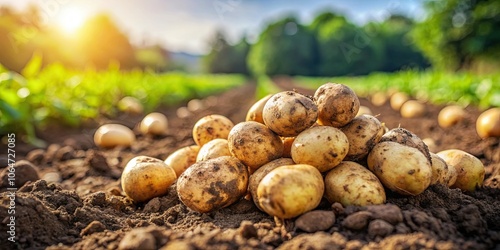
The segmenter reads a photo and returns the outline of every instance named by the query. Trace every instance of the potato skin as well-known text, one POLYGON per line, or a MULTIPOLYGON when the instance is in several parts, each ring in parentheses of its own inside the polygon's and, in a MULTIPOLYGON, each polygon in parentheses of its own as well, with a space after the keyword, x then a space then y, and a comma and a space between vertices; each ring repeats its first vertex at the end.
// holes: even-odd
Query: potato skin
POLYGON ((173 184, 177 177, 174 169, 167 165, 162 161, 158 159, 146 156, 138 156, 131 159, 124 168, 121 178, 121 186, 126 195, 135 202, 144 202, 156 197, 164 195, 168 192, 169 187, 173 184))
POLYGON ((480 114, 476 121, 476 130, 478 135, 483 139, 490 137, 500 137, 500 107, 496 107, 498 108, 492 108, 487 110, 480 114))
POLYGON ((456 149, 449 149, 437 153, 437 155, 443 159, 447 163, 450 168, 455 168, 457 176, 455 183, 450 188, 458 188, 465 191, 474 191, 478 187, 482 187, 485 175, 485 171, 484 166, 480 160, 474 156, 464 151, 456 149))
POLYGON ((396 142, 387 141, 378 143, 369 154, 367 159, 368 167, 379 179, 386 187, 398 193, 405 195, 417 195, 423 192, 430 184, 432 176, 432 170, 431 165, 424 155, 418 149, 400 144, 396 142))
POLYGON ((154 135, 166 135, 168 132, 168 121, 167 117, 163 114, 158 112, 154 112, 145 116, 139 125, 139 128, 142 134, 147 135, 147 134, 154 135))
POLYGON ((227 139, 230 131, 234 125, 232 121, 226 117, 221 115, 213 114, 215 115, 209 115, 204 117, 197 121, 193 128, 193 134, 192 132, 193 139, 197 145, 202 146, 206 143, 214 139, 218 138, 227 139))
POLYGON ((259 204, 257 194, 257 188, 263 178, 271 171, 278 167, 286 165, 293 165, 295 164, 291 158, 279 158, 263 165, 250 175, 248 189, 256 206, 261 210, 263 211, 259 204))
POLYGON ((326 83, 319 87, 314 94, 314 98, 315 102, 318 107, 318 122, 322 125, 326 125, 336 127, 340 127, 344 126, 354 118, 359 110, 360 103, 358 98, 352 89, 345 85, 334 83, 326 83))
POLYGON ((208 142, 201 147, 196 158, 196 162, 198 162, 223 156, 231 156, 228 146, 228 141, 225 139, 218 138, 208 142))
POLYGON ((264 211, 270 215, 283 219, 287 219, 296 217, 304 213, 312 210, 318 206, 322 198, 324 191, 324 183, 321 173, 315 167, 305 164, 298 164, 294 165, 289 165, 281 166, 269 172, 260 182, 257 189, 257 195, 260 206, 264 211))
POLYGON ((275 159, 282 157, 283 151, 283 143, 281 138, 263 124, 253 121, 245 121, 247 122, 242 122, 234 126, 231 130, 228 137, 228 142, 229 150, 232 155, 240 160, 253 171, 254 171, 261 166, 275 159))
POLYGON ((296 92, 290 91, 285 91, 273 95, 266 103, 262 112, 264 124, 277 134, 286 137, 292 137, 297 135, 301 132, 310 127, 316 122, 318 115, 318 108, 314 102, 309 98, 296 92))
POLYGON ((464 119, 466 113, 462 107, 457 105, 450 105, 445 107, 439 112, 438 117, 438 123, 440 127, 444 128, 448 128, 453 126, 459 122, 464 119))
POLYGON ((425 104, 419 101, 415 100, 409 100, 402 104, 400 108, 400 113, 402 117, 407 118, 416 118, 424 116, 427 112, 425 104))
POLYGON ((246 121, 255 121, 264 124, 263 116, 262 115, 264 107, 264 106, 269 99, 274 95, 270 94, 269 94, 260 99, 255 103, 251 106, 247 113, 246 117, 246 121))
POLYGON ((354 118, 350 123, 340 129, 347 136, 349 143, 349 150, 344 160, 349 161, 356 161, 363 160, 367 156, 370 151, 380 140, 384 133, 384 129, 382 125, 378 119, 370 115, 361 115, 354 118))
POLYGON ((373 173, 363 166, 355 162, 349 161, 344 161, 336 167, 329 171, 325 177, 325 196, 330 203, 338 202, 345 206, 352 205, 359 206, 363 206, 381 204, 385 203, 386 199, 385 189, 379 179, 373 173))
POLYGON ((432 166, 432 173, 431 184, 429 185, 439 184, 443 184, 448 186, 450 176, 451 177, 448 166, 446 163, 442 158, 437 155, 433 153, 431 153, 432 166))
POLYGON ((308 129, 299 134, 294 141, 291 150, 292 159, 298 164, 306 164, 314 166, 321 172, 325 172, 337 166, 346 156, 349 150, 349 142, 347 136, 340 130, 336 128, 328 126, 317 126, 308 129))
POLYGON ((248 180, 248 174, 246 166, 236 158, 231 156, 222 156, 217 158, 199 162, 194 164, 185 171, 179 178, 177 182, 177 191, 180 201, 191 209, 201 213, 205 213, 229 206, 240 199, 247 192, 248 180))
POLYGON ((166 158, 164 162, 175 170, 177 176, 179 176, 190 166, 196 162, 196 158, 200 149, 200 146, 196 145, 189 145, 191 146, 186 146, 178 149, 172 153, 166 158))
POLYGON ((385 133, 380 140, 380 142, 390 141, 395 142, 418 149, 427 159, 430 166, 432 163, 431 156, 427 145, 416 135, 410 131, 406 129, 402 128, 394 128, 385 133))
POLYGON ((106 124, 99 127, 94 134, 94 141, 97 146, 105 148, 110 148, 118 146, 123 146, 130 147, 134 143, 136 139, 135 135, 131 129, 123 125, 119 124, 106 124))

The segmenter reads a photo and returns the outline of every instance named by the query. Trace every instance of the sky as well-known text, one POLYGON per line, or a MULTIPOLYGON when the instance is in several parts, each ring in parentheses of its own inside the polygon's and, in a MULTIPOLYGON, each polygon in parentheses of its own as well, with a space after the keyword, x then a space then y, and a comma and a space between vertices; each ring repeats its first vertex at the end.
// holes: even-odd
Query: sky
POLYGON ((231 43, 237 41, 246 34, 250 42, 255 41, 258 37, 259 32, 263 30, 268 23, 290 13, 298 17, 301 22, 306 23, 310 22, 318 12, 332 10, 343 13, 354 22, 361 24, 371 20, 381 21, 390 13, 402 13, 417 18, 422 18, 424 13, 422 6, 422 0, 341 0, 248 0, 147 0, 143 1, 133 0, 107 0, 103 1, 97 0, 0 0, 0 5, 9 5, 19 10, 25 10, 28 5, 38 5, 43 12, 46 23, 54 24, 69 33, 81 26, 85 19, 105 12, 111 17, 134 44, 157 43, 172 51, 196 54, 203 54, 208 52, 210 39, 214 36, 216 30, 223 30, 231 43))

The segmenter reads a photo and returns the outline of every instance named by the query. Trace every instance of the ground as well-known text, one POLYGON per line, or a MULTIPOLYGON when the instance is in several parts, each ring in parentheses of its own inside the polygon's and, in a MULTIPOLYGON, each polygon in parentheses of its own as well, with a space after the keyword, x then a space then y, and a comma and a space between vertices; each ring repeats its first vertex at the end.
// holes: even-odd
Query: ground
MULTIPOLYGON (((38 132, 40 137, 51 144, 47 149, 35 149, 19 142, 16 146, 16 161, 27 160, 34 165, 37 173, 30 173, 30 167, 18 168, 16 175, 17 181, 30 181, 17 190, 15 203, 15 243, 8 241, 10 200, 4 182, 0 206, 1 232, 0 245, 12 249, 234 249, 421 249, 500 249, 500 138, 480 140, 475 131, 474 122, 481 111, 469 106, 466 119, 450 129, 441 129, 435 119, 442 106, 428 105, 429 113, 423 118, 402 118, 386 104, 380 107, 373 106, 365 99, 361 99, 361 104, 367 106, 390 128, 404 127, 420 137, 434 139, 435 145, 430 147, 434 152, 452 148, 462 149, 476 156, 485 164, 487 185, 473 192, 465 192, 439 185, 431 186, 422 194, 412 197, 398 195, 389 191, 386 205, 367 207, 347 207, 322 201, 314 213, 302 218, 280 221, 258 210, 251 201, 243 199, 235 204, 221 210, 205 214, 194 212, 182 204, 177 197, 174 184, 166 196, 155 198, 144 204, 135 204, 125 197, 120 187, 120 174, 125 164, 134 156, 143 155, 164 159, 177 148, 193 144, 190 131, 197 120, 207 114, 222 114, 236 123, 244 120, 247 111, 254 101, 255 84, 246 85, 202 100, 202 107, 184 114, 180 119, 177 114, 178 107, 161 107, 156 110, 167 115, 171 126, 168 135, 159 137, 137 135, 138 140, 129 148, 100 149, 93 144, 93 133, 99 124, 115 122, 134 128, 142 117, 123 114, 116 118, 105 118, 83 124, 81 128, 71 129, 56 125, 49 126, 38 132)), ((278 78, 275 83, 285 91, 296 87, 288 78, 278 78)), ((312 90, 296 88, 300 93, 313 94, 312 90)), ((5 155, 2 155, 1 166, 5 166, 5 155)))

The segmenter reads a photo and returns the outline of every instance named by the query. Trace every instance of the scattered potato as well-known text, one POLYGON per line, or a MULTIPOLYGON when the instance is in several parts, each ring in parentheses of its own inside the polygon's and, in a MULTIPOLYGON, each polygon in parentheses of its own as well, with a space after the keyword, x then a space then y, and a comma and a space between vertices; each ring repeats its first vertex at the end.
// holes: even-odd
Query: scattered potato
POLYGON ((158 159, 146 156, 138 156, 131 159, 124 168, 121 178, 121 186, 126 195, 135 202, 145 202, 155 197, 165 195, 168 191, 169 187, 173 184, 177 177, 174 169, 169 166, 162 161, 158 159))
POLYGON ((384 133, 384 129, 382 125, 378 119, 370 115, 360 115, 362 116, 355 117, 350 123, 340 129, 347 136, 349 143, 349 150, 344 160, 351 161, 356 161, 364 159, 368 154, 373 147, 379 142, 384 133))
POLYGON ((260 208, 270 215, 283 219, 287 219, 296 217, 304 213, 312 210, 318 206, 323 196, 324 190, 324 183, 321 173, 315 167, 305 164, 298 164, 296 165, 289 165, 277 167, 268 173, 259 183, 257 189, 257 195, 260 208))
POLYGON ((147 135, 145 134, 158 135, 166 135, 168 131, 168 121, 167 117, 163 114, 158 112, 154 112, 145 116, 141 122, 139 128, 142 134, 147 135))
POLYGON ((278 167, 288 165, 293 165, 295 164, 291 158, 279 158, 263 165, 250 175, 248 189, 256 206, 261 210, 263 210, 262 209, 259 204, 257 194, 257 188, 263 178, 271 171, 278 167))
POLYGON ((439 184, 441 184, 448 185, 449 181, 449 179, 451 176, 448 169, 448 165, 446 163, 442 158, 437 155, 433 153, 431 153, 432 166, 432 176, 430 185, 439 184))
POLYGON ((213 140, 212 140, 203 145, 200 149, 196 159, 196 162, 204 161, 210 159, 216 158, 222 156, 231 156, 231 152, 230 154, 228 146, 228 141, 225 139, 218 138, 213 140))
POLYGON ((387 102, 388 98, 387 94, 383 92, 377 92, 373 94, 370 99, 372 104, 376 106, 381 106, 385 104, 387 102))
POLYGON ((293 160, 298 164, 306 164, 314 166, 321 172, 325 172, 337 166, 346 156, 349 150, 349 142, 347 136, 340 130, 336 128, 328 126, 317 126, 308 129, 299 134, 295 139, 291 149, 291 155, 293 160))
POLYGON ((464 109, 460 106, 456 105, 450 105, 445 107, 439 112, 438 117, 438 123, 440 127, 444 128, 448 128, 458 123, 464 119, 465 115, 466 114, 464 109))
POLYGON ((423 192, 430 184, 432 176, 432 170, 430 161, 418 149, 395 142, 389 141, 377 143, 368 156, 367 162, 369 168, 380 180, 386 187, 398 193, 405 195, 417 195, 423 192))
POLYGON ((409 96, 405 93, 401 92, 397 92, 393 94, 392 94, 390 98, 390 105, 393 110, 398 111, 399 111, 401 107, 405 102, 409 100, 409 96))
POLYGON ((373 113, 370 108, 369 108, 365 106, 360 106, 358 111, 356 115, 356 117, 357 117, 361 115, 373 115, 373 113))
POLYGON ((404 102, 400 108, 400 113, 402 117, 407 118, 416 118, 424 116, 427 112, 425 104, 419 101, 415 100, 409 100, 405 102, 404 102))
POLYGON ((360 206, 372 205, 385 203, 386 199, 385 191, 383 186, 377 177, 365 167, 357 163, 349 161, 344 161, 328 172, 325 178, 325 196, 330 203, 338 202, 345 206, 351 205, 360 206))
POLYGON ((179 198, 183 204, 193 210, 201 213, 205 213, 229 206, 240 199, 247 191, 248 181, 249 175, 246 166, 236 158, 231 156, 222 156, 217 158, 195 163, 184 172, 179 178, 177 182, 177 191, 179 198))
POLYGON ((455 182, 451 187, 454 188, 458 188, 465 191, 474 191, 477 187, 481 187, 483 183, 485 175, 485 171, 484 167, 482 163, 479 159, 472 155, 464 151, 456 149, 449 149, 437 153, 447 164, 451 168, 455 168, 457 174, 457 178, 455 182))
POLYGON ((127 96, 125 97, 124 97, 117 103, 118 109, 126 113, 138 115, 136 114, 142 114, 144 110, 142 103, 136 98, 131 96, 127 96))
POLYGON ((119 146, 123 146, 130 147, 134 143, 136 139, 135 135, 131 129, 123 125, 119 124, 106 124, 99 127, 96 131, 94 135, 94 141, 96 145, 100 147, 109 148, 119 146))
POLYGON ((288 137, 297 135, 301 132, 310 127, 315 123, 318 117, 318 108, 314 102, 309 98, 303 95, 293 91, 285 91, 273 95, 266 103, 262 112, 264 123, 265 125, 278 135, 288 137))
POLYGON ((352 89, 345 85, 333 83, 326 83, 319 87, 314 94, 314 99, 318 107, 318 122, 322 125, 326 125, 336 127, 341 127, 347 124, 355 117, 359 110, 360 103, 358 98, 352 89))
POLYGON ((204 105, 202 101, 198 99, 191 99, 187 104, 186 106, 189 111, 192 112, 196 112, 200 110, 204 107, 204 105))
POLYGON ((191 146, 186 146, 178 149, 172 153, 166 158, 164 162, 168 165, 173 168, 176 173, 177 176, 179 176, 190 166, 196 162, 196 160, 198 153, 200 149, 200 146, 196 145, 189 145, 191 146))
POLYGON ((259 167, 275 159, 282 157, 284 148, 280 137, 263 124, 253 121, 245 121, 234 126, 231 130, 228 137, 228 144, 230 153, 241 161, 250 168, 250 172, 254 172, 259 167))
POLYGON ((490 137, 500 137, 500 107, 496 108, 492 108, 483 112, 477 119, 476 124, 476 130, 479 136, 484 139, 490 137))
POLYGON ((418 149, 422 154, 424 154, 428 161, 429 165, 431 165, 431 158, 429 150, 426 144, 416 135, 410 131, 406 129, 402 128, 395 128, 385 133, 381 138, 380 142, 389 141, 395 142, 418 149))
POLYGON ((202 146, 206 143, 214 139, 218 138, 227 139, 230 131, 234 125, 232 121, 226 117, 221 115, 213 114, 215 115, 209 115, 204 117, 197 121, 193 128, 193 139, 197 145, 202 146))
POLYGON ((262 115, 264 107, 266 103, 272 96, 272 94, 269 94, 259 100, 251 106, 247 113, 246 117, 246 121, 255 121, 264 124, 263 117, 262 115))

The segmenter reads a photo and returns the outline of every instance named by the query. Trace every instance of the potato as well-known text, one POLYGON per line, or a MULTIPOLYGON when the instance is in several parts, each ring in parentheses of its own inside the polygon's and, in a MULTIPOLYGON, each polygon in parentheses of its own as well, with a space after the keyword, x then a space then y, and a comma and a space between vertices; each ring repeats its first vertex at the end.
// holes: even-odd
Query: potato
POLYGON ((190 166, 196 162, 196 160, 198 153, 200 149, 200 146, 196 145, 189 145, 191 146, 186 146, 178 149, 172 153, 166 158, 164 162, 168 165, 173 168, 176 173, 177 176, 179 176, 190 166))
POLYGON ((324 191, 324 183, 321 173, 315 167, 305 164, 290 165, 281 166, 272 170, 262 179, 257 188, 257 195, 260 208, 270 215, 283 219, 287 219, 296 217, 304 213, 312 210, 318 206, 322 198, 324 191))
POLYGON ((385 189, 377 177, 365 167, 357 163, 349 161, 344 161, 336 167, 329 171, 325 177, 325 196, 330 203, 338 202, 345 206, 351 205, 360 206, 372 205, 385 203, 386 199, 385 189))
POLYGON ((485 175, 485 171, 484 167, 482 163, 479 159, 472 155, 464 151, 456 149, 448 149, 437 153, 447 164, 451 168, 455 168, 457 174, 457 178, 455 182, 451 187, 454 188, 458 188, 465 191, 474 191, 477 187, 481 187, 483 183, 485 175))
POLYGON ((204 105, 202 101, 198 99, 190 99, 192 100, 188 101, 187 106, 186 104, 187 109, 191 112, 196 112, 204 108, 204 105))
POLYGON ((429 137, 422 139, 422 143, 423 141, 425 145, 427 145, 429 152, 436 152, 437 148, 437 145, 435 140, 429 137))
POLYGON ((193 139, 197 145, 202 146, 209 141, 218 138, 227 139, 230 131, 234 125, 233 122, 226 117, 219 115, 213 114, 215 115, 209 115, 204 117, 197 121, 193 128, 193 139))
POLYGON ((147 135, 147 134, 154 135, 166 135, 168 131, 168 122, 167 117, 163 114, 158 112, 154 112, 145 116, 141 122, 140 123, 139 128, 142 134, 147 135))
POLYGON ((136 139, 135 135, 131 129, 123 125, 119 124, 106 124, 99 127, 96 131, 94 135, 94 141, 96 145, 100 147, 109 148, 119 146, 123 146, 130 147, 134 143, 136 139))
POLYGON ((427 112, 425 104, 419 101, 415 100, 409 100, 402 104, 400 108, 400 113, 402 117, 407 118, 416 118, 424 116, 427 112))
POLYGON ((487 110, 480 114, 481 115, 477 118, 476 125, 476 130, 479 136, 484 139, 490 137, 500 137, 500 108, 492 108, 488 110, 487 110))
POLYGON ((231 152, 230 154, 228 146, 228 141, 225 139, 218 138, 213 140, 212 140, 203 145, 200 149, 196 159, 196 162, 204 161, 210 159, 216 158, 222 156, 231 156, 231 152))
POLYGON ((263 124, 253 121, 245 121, 234 126, 229 133, 228 142, 229 150, 231 154, 243 162, 247 166, 250 168, 250 172, 254 172, 259 167, 275 159, 282 157, 283 151, 284 150, 281 138, 263 124))
POLYGON ((183 204, 193 210, 201 213, 205 213, 229 206, 240 199, 247 192, 248 180, 248 174, 246 166, 236 158, 231 156, 222 156, 217 158, 195 163, 182 174, 180 176, 177 182, 177 191, 179 198, 183 204))
POLYGON ((131 159, 124 168, 121 178, 121 186, 126 195, 135 202, 145 202, 153 198, 167 194, 169 188, 175 181, 177 176, 173 168, 164 163, 162 160, 146 156, 138 156, 131 159))
POLYGON ((309 98, 296 92, 290 91, 285 91, 273 95, 266 103, 262 112, 264 124, 274 132, 280 136, 289 137, 298 135, 299 133, 312 126, 316 121, 318 117, 318 109, 315 103, 309 98))
POLYGON ((440 127, 444 128, 448 128, 454 125, 463 120, 465 116, 465 112, 463 108, 461 106, 455 105, 445 106, 439 113, 438 116, 438 123, 440 127))
POLYGON ((246 117, 246 121, 255 121, 264 124, 262 113, 263 113, 264 106, 268 100, 272 97, 272 94, 269 94, 259 100, 251 106, 247 113, 246 117))
POLYGON ((314 166, 321 172, 325 172, 337 166, 346 156, 349 150, 349 142, 347 136, 340 130, 336 128, 328 126, 317 126, 308 129, 299 134, 295 139, 291 149, 291 155, 293 160, 298 164, 306 164, 314 166))
POLYGON ((386 141, 377 143, 368 156, 367 161, 369 169, 376 175, 385 186, 391 190, 404 195, 417 195, 423 192, 430 184, 432 176, 432 171, 431 164, 424 155, 416 148, 390 141, 386 141))
POLYGON ((284 149, 282 157, 289 158, 291 158, 291 149, 293 145, 293 143, 295 139, 295 137, 283 137, 281 138, 283 143, 284 149))
POLYGON ((319 87, 314 94, 314 99, 318 107, 318 120, 321 125, 327 125, 335 127, 342 127, 351 121, 356 115, 359 110, 360 103, 358 98, 352 89, 345 85, 333 83, 326 83, 319 87))
POLYGON ((390 141, 395 142, 418 149, 420 152, 424 154, 428 161, 430 166, 431 164, 432 166, 430 153, 428 148, 426 144, 416 135, 410 131, 406 129, 402 128, 396 128, 390 130, 384 134, 380 140, 380 142, 390 141))
POLYGON ((144 110, 142 103, 136 98, 131 96, 126 96, 117 102, 118 109, 126 113, 138 115, 138 114, 142 114, 144 110))
POLYGON ((369 108, 365 106, 360 106, 358 111, 355 117, 357 117, 361 115, 373 115, 373 113, 370 108, 369 108))
POLYGON ((393 94, 392 94, 390 98, 390 105, 393 110, 398 111, 399 111, 401 107, 405 102, 409 100, 409 96, 405 93, 401 92, 397 92, 393 94))
POLYGON ((257 188, 262 179, 271 171, 278 167, 288 165, 293 165, 295 164, 291 158, 280 158, 265 164, 259 168, 252 174, 250 175, 248 189, 256 206, 261 210, 258 200, 257 195, 257 188))
POLYGON ((385 104, 389 98, 388 97, 386 93, 382 92, 376 92, 371 96, 370 100, 372 104, 379 107, 385 104))
POLYGON ((458 173, 455 167, 452 167, 447 164, 448 166, 448 173, 446 179, 449 181, 446 183, 448 187, 450 187, 454 185, 457 179, 458 175, 458 173))
POLYGON ((380 140, 384 133, 384 129, 382 125, 378 119, 370 115, 360 115, 362 116, 355 117, 350 123, 340 129, 347 136, 349 143, 349 150, 344 160, 351 161, 358 161, 363 159, 367 156, 370 151, 380 140))
POLYGON ((440 157, 433 153, 429 153, 431 154, 432 166, 431 164, 432 170, 432 176, 430 185, 439 184, 443 184, 448 186, 450 176, 451 176, 449 173, 448 166, 444 160, 440 157))

